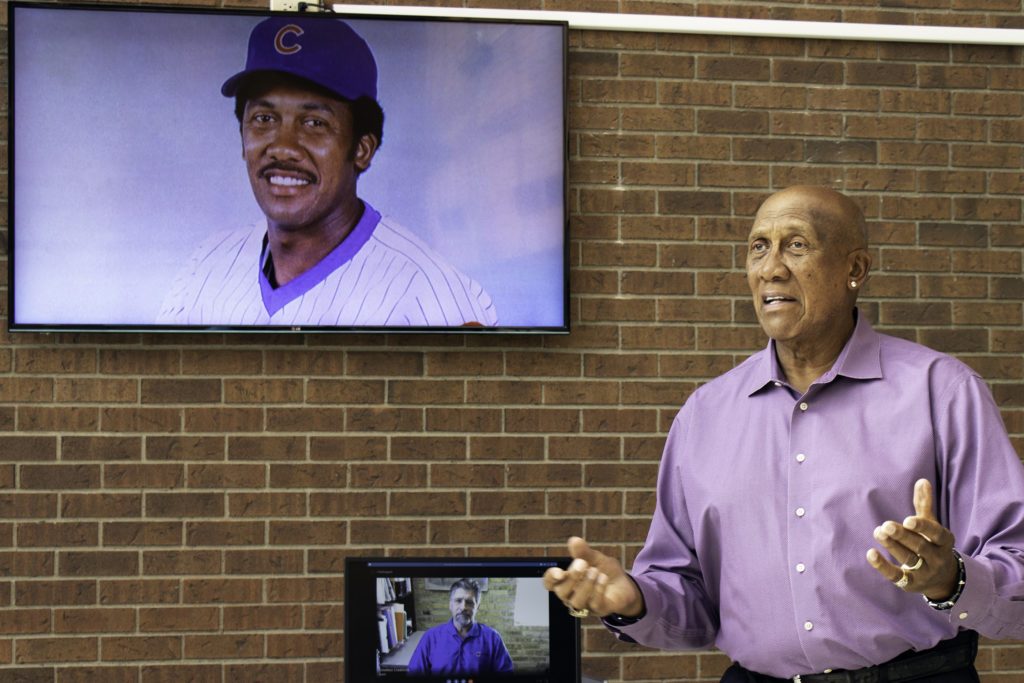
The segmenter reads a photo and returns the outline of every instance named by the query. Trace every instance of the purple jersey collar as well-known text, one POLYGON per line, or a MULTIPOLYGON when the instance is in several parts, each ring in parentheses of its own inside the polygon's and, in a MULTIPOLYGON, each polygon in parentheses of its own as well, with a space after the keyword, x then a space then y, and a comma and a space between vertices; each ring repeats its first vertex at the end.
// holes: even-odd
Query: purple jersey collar
POLYGON ((350 233, 338 246, 313 267, 286 284, 275 289, 271 285, 265 273, 265 267, 269 257, 268 240, 265 235, 257 270, 263 304, 268 313, 271 317, 293 300, 299 298, 325 279, 331 273, 349 261, 363 246, 369 240, 380 220, 381 216, 371 205, 364 201, 364 213, 350 233))

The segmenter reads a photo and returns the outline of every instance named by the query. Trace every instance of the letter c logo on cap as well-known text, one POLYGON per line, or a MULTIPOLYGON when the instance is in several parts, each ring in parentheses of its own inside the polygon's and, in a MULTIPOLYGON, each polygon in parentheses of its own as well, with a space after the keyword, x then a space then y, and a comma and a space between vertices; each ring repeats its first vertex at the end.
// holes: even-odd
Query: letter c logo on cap
POLYGON ((283 55, 287 55, 296 53, 302 49, 302 46, 295 41, 290 41, 291 45, 286 45, 285 41, 288 36, 292 35, 296 37, 301 36, 304 32, 298 25, 290 24, 281 28, 275 36, 274 45, 276 51, 283 55))

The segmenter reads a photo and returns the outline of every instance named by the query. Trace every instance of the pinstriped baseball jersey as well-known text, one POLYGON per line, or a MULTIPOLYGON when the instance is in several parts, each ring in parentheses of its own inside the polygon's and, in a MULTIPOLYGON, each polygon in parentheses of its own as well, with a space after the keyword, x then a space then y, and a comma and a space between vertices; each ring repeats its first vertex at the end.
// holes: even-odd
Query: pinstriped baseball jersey
POLYGON ((479 284, 453 267, 411 232, 380 214, 366 202, 363 216, 344 241, 314 267, 279 288, 272 288, 263 268, 269 256, 265 225, 217 234, 198 248, 186 266, 181 270, 163 304, 156 323, 174 325, 339 326, 459 326, 474 322, 491 327, 498 322, 492 299, 479 284))

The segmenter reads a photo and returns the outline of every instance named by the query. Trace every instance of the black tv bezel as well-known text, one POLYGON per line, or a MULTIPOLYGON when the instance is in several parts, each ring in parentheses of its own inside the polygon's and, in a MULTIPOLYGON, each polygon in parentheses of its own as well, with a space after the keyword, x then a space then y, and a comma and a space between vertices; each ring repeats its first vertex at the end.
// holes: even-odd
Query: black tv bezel
POLYGON ((7 331, 13 333, 54 333, 69 332, 231 334, 262 333, 305 334, 363 334, 492 335, 499 334, 522 335, 563 335, 571 332, 570 289, 569 164, 568 94, 568 22, 564 20, 492 18, 386 13, 287 12, 245 8, 214 8, 190 6, 75 3, 49 3, 32 0, 10 0, 8 15, 8 57, 7 64, 9 107, 7 135, 8 203, 7 331), (562 220, 561 292, 551 294, 561 300, 562 320, 560 325, 508 325, 486 326, 329 326, 307 325, 191 325, 95 323, 16 323, 15 283, 17 263, 15 232, 16 228, 15 175, 16 142, 14 138, 16 89, 14 44, 17 39, 16 15, 19 7, 55 11, 77 10, 134 13, 158 13, 263 17, 293 16, 307 18, 311 16, 359 20, 551 25, 561 27, 562 95, 561 99, 563 151, 562 190, 563 215, 562 220))
POLYGON ((571 616, 554 593, 547 593, 551 644, 552 670, 548 672, 522 673, 507 675, 483 675, 479 674, 420 676, 399 673, 377 676, 374 642, 375 634, 359 628, 360 619, 370 618, 376 614, 375 578, 381 575, 370 565, 392 565, 391 575, 398 577, 508 577, 511 573, 487 573, 487 567, 522 565, 522 577, 541 577, 540 564, 566 569, 573 559, 569 557, 387 557, 377 556, 355 557, 345 557, 344 664, 345 680, 369 683, 446 683, 471 679, 475 683, 578 683, 581 679, 581 635, 580 620, 571 616), (362 650, 369 655, 360 659, 355 655, 362 650), (404 568, 416 569, 417 573, 410 573, 404 568))

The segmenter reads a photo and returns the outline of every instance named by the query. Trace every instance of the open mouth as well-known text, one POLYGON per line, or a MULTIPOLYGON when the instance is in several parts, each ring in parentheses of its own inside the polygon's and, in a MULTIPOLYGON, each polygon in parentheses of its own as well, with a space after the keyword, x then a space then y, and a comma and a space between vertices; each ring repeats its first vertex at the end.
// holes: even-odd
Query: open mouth
POLYGON ((316 182, 316 177, 312 174, 298 168, 275 165, 271 165, 260 170, 260 176, 268 182, 272 186, 284 188, 298 188, 307 186, 316 182))
POLYGON ((306 179, 273 174, 268 176, 267 179, 270 184, 279 186, 292 187, 303 186, 308 185, 310 181, 306 179))
POLYGON ((783 305, 783 304, 795 302, 795 299, 781 295, 776 295, 767 295, 762 297, 762 302, 765 307, 769 307, 783 305))

